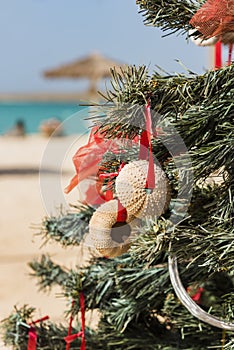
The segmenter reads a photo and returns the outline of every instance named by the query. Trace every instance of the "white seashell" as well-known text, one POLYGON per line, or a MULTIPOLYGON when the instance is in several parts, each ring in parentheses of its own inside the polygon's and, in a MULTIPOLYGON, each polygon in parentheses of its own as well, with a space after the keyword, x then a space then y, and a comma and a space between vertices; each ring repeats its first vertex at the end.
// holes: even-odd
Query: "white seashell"
POLYGON ((160 216, 168 208, 170 200, 170 190, 167 178, 160 166, 154 164, 155 178, 155 188, 151 191, 147 191, 145 188, 148 171, 149 162, 145 160, 138 160, 125 165, 117 177, 115 182, 117 196, 124 207, 126 208, 129 215, 135 216, 141 219, 147 217, 151 217, 155 218, 160 216))
POLYGON ((215 36, 207 39, 203 39, 202 37, 198 37, 198 38, 191 35, 197 31, 196 29, 193 30, 189 30, 189 38, 190 38, 192 42, 198 46, 212 46, 216 44, 219 39, 219 38, 215 36))
POLYGON ((110 257, 112 258, 120 255, 128 251, 132 239, 135 235, 134 229, 138 226, 139 221, 132 216, 127 215, 126 223, 117 223, 118 200, 114 199, 107 202, 101 205, 93 214, 90 221, 89 226, 89 233, 86 238, 86 241, 104 256, 110 257), (115 236, 115 240, 112 238, 114 232, 115 236), (122 235, 126 232, 126 237, 122 235), (113 228, 116 224, 117 228, 113 228))

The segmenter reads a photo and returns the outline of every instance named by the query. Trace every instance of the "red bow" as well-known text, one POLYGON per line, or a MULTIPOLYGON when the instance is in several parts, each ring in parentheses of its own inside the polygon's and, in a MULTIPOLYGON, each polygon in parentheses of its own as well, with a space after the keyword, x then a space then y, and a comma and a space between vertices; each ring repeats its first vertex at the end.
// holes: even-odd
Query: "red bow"
MULTIPOLYGON (((80 293, 80 301, 81 319, 81 326, 82 330, 72 335, 70 334, 72 322, 73 319, 71 315, 71 317, 70 321, 68 334, 69 334, 69 335, 64 338, 66 342, 66 350, 69 350, 70 348, 70 343, 76 339, 80 337, 82 338, 80 350, 86 350, 85 330, 85 298, 83 293, 81 291, 80 293)), ((73 301, 73 305, 74 307, 74 303, 73 301)))
MULTIPOLYGON (((80 147, 73 157, 73 162, 76 170, 76 174, 71 180, 69 185, 65 189, 65 193, 68 193, 75 187, 83 180, 92 177, 96 178, 98 173, 99 168, 99 164, 103 157, 103 155, 111 146, 112 140, 108 140, 103 137, 106 136, 97 132, 98 127, 93 127, 89 137, 88 143, 84 146, 80 147)), ((87 194, 86 202, 91 205, 100 204, 104 202, 103 198, 101 198, 99 190, 100 190, 100 186, 96 182, 92 187, 91 194, 87 194)))
POLYGON ((37 339, 37 335, 36 328, 33 326, 37 323, 42 322, 50 318, 48 317, 50 316, 45 316, 41 318, 36 320, 36 321, 31 322, 29 325, 28 342, 27 350, 36 350, 37 339))

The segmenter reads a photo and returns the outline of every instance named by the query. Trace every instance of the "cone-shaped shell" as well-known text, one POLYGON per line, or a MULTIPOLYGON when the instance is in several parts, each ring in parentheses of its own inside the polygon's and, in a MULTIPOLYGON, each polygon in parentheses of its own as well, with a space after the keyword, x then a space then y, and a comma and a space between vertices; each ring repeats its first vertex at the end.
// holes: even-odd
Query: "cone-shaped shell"
POLYGON ((155 178, 155 187, 151 192, 145 189, 148 170, 149 162, 145 160, 138 160, 125 165, 123 169, 120 172, 116 179, 116 192, 119 199, 122 204, 127 210, 128 214, 139 218, 152 217, 158 217, 165 212, 169 205, 170 199, 170 187, 166 175, 159 165, 154 164, 155 178))
POLYGON ((114 199, 107 202, 101 205, 93 214, 90 221, 89 226, 89 233, 87 238, 89 242, 89 245, 91 245, 104 256, 112 258, 120 255, 124 253, 129 249, 131 241, 134 235, 134 229, 137 225, 139 221, 131 216, 127 215, 126 223, 122 223, 120 227, 117 228, 117 234, 121 241, 114 240, 113 241, 112 232, 113 226, 117 223, 118 209, 118 200, 114 199), (124 237, 124 232, 128 232, 128 236, 124 237), (121 240, 121 239, 122 233, 124 238, 121 240))

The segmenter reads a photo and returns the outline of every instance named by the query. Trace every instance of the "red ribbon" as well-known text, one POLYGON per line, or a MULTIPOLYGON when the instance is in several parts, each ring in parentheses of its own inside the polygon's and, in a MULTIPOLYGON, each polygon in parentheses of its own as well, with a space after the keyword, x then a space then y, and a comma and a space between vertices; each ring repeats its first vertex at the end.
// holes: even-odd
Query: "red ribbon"
MULTIPOLYGON (((215 65, 214 63, 215 69, 220 69, 222 66, 222 45, 221 41, 218 41, 215 45, 215 65)), ((228 51, 228 57, 227 64, 228 66, 231 65, 232 61, 232 56, 233 44, 229 44, 228 51)))
MULTIPOLYGON (((68 333, 67 336, 70 336, 72 331, 73 314, 73 311, 75 302, 73 299, 72 304, 72 309, 70 318, 69 323, 68 333)), ((66 350, 69 350, 70 348, 70 344, 68 341, 66 344, 66 350)))
MULTIPOLYGON (((83 293, 81 291, 80 293, 80 301, 81 319, 81 331, 80 331, 77 333, 72 335, 70 334, 64 338, 66 342, 66 350, 70 348, 70 343, 76 339, 80 337, 82 338, 80 350, 86 350, 85 330, 85 298, 83 293)), ((71 332, 71 327, 73 318, 71 316, 70 320, 69 329, 71 332)))
POLYGON ((111 179, 117 176, 122 168, 124 167, 124 163, 122 162, 119 167, 118 172, 104 173, 99 174, 99 178, 102 182, 105 179, 109 179, 106 192, 105 196, 105 200, 108 201, 113 199, 113 194, 112 190, 108 188, 109 187, 110 187, 112 183, 111 179))
MULTIPOLYGON (((106 191, 105 198, 106 201, 109 201, 113 199, 113 193, 111 189, 107 189, 106 191)), ((110 182, 108 185, 110 186, 110 182)))
POLYGON ((144 160, 148 158, 148 152, 149 144, 148 133, 145 129, 141 134, 140 143, 139 158, 140 160, 144 160))
POLYGON ((36 328, 32 326, 29 328, 28 339, 28 344, 27 349, 30 350, 36 350, 37 336, 36 328))
POLYGON ((187 287, 187 291, 190 295, 191 299, 195 301, 198 304, 202 303, 201 302, 201 296, 204 290, 205 289, 201 287, 197 287, 195 291, 194 292, 196 293, 192 293, 192 289, 191 287, 187 287))
POLYGON ((218 41, 215 45, 215 69, 218 69, 222 67, 222 45, 221 41, 218 41))
POLYGON ((99 178, 102 180, 107 178, 111 178, 115 177, 120 173, 118 172, 114 172, 110 173, 103 173, 99 175, 99 178))
MULTIPOLYGON (((76 170, 76 174, 71 180, 69 184, 65 189, 65 193, 68 193, 82 181, 88 179, 96 178, 99 170, 99 164, 103 157, 103 154, 109 149, 113 149, 117 148, 117 141, 113 140, 105 139, 105 134, 101 134, 98 130, 97 126, 92 128, 89 139, 87 144, 79 148, 73 157, 73 162, 76 170)), ((99 205, 105 202, 101 192, 101 184, 96 180, 94 185, 92 182, 86 192, 86 197, 83 202, 90 205, 99 205)))
POLYGON ((148 149, 149 151, 149 164, 145 188, 148 189, 154 189, 155 187, 155 180, 154 163, 153 156, 151 139, 152 131, 152 122, 150 108, 150 100, 148 100, 148 102, 146 106, 145 107, 146 129, 142 132, 140 141, 140 145, 139 158, 140 159, 146 160, 148 157, 148 149))
POLYGON ((127 217, 127 213, 126 208, 122 205, 120 201, 118 199, 118 207, 117 222, 126 222, 127 217))
POLYGON ((36 320, 37 321, 33 321, 29 324, 31 325, 41 322, 42 322, 49 319, 49 318, 48 314, 47 316, 45 316, 36 320))
POLYGON ((49 316, 45 316, 41 318, 36 320, 37 321, 33 321, 28 325, 30 326, 28 336, 28 344, 27 349, 30 350, 36 350, 37 339, 37 335, 36 328, 32 325, 35 325, 37 323, 45 321, 45 320, 49 319, 49 316))

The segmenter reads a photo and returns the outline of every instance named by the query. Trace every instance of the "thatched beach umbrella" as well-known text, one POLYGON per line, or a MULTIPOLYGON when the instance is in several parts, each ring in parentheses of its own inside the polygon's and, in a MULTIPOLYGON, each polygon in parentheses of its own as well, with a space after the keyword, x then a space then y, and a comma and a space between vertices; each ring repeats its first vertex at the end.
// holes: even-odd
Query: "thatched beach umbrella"
POLYGON ((69 78, 73 79, 86 78, 90 80, 90 86, 89 93, 95 93, 97 90, 97 82, 102 79, 110 77, 110 68, 116 68, 117 72, 122 65, 123 68, 123 65, 115 61, 108 58, 104 57, 98 53, 93 53, 83 58, 79 59, 67 64, 62 65, 54 69, 48 70, 43 73, 46 78, 69 78))

